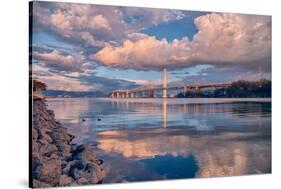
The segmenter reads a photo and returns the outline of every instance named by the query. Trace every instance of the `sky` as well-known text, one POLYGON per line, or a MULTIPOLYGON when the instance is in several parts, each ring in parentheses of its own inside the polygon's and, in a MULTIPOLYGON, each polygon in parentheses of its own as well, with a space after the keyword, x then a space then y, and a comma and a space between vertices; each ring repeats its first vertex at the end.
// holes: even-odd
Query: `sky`
POLYGON ((198 83, 220 83, 241 80, 256 80, 262 78, 271 79, 271 16, 190 11, 163 9, 109 6, 84 4, 34 1, 33 6, 33 25, 31 37, 32 59, 31 64, 34 78, 46 83, 49 89, 71 91, 100 91, 106 93, 119 89, 129 89, 161 85, 163 78, 163 66, 167 67, 168 86, 198 83))

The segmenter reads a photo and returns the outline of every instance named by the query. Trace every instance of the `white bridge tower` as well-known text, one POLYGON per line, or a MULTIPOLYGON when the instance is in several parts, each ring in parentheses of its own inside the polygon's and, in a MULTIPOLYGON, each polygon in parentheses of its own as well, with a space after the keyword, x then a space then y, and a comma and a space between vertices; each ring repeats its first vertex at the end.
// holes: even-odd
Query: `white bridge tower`
POLYGON ((164 74, 163 78, 164 76, 163 81, 163 97, 162 95, 163 98, 167 98, 167 78, 166 74, 167 70, 166 69, 166 65, 164 65, 163 75, 164 74))

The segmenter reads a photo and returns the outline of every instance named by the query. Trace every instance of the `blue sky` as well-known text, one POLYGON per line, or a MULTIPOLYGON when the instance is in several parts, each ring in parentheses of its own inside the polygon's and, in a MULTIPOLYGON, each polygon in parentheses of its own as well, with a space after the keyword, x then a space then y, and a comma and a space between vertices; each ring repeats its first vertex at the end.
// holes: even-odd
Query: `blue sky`
POLYGON ((33 55, 33 63, 34 77, 47 83, 50 89, 76 91, 93 91, 105 89, 109 92, 114 89, 140 87, 144 87, 148 85, 161 85, 163 65, 167 65, 169 83, 208 82, 225 82, 241 79, 255 80, 261 76, 271 78, 271 17, 264 16, 215 13, 207 12, 138 8, 108 6, 67 3, 43 2, 35 2, 33 16, 34 20, 32 37, 33 55))
POLYGON ((187 36, 190 40, 192 40, 194 35, 198 32, 198 30, 194 23, 194 19, 199 16, 201 16, 207 14, 207 12, 188 12, 187 16, 179 20, 171 21, 171 22, 159 24, 160 25, 150 27, 142 31, 142 32, 147 34, 149 35, 156 36, 157 39, 162 40, 160 39, 165 38, 170 42, 175 39, 180 39, 187 36))

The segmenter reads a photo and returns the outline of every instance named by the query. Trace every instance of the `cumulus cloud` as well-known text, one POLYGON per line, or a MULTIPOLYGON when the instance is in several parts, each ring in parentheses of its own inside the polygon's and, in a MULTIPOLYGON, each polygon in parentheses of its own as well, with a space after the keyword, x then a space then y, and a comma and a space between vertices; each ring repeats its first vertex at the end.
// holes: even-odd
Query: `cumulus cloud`
POLYGON ((188 38, 184 38, 181 40, 174 40, 173 42, 169 43, 166 39, 158 40, 154 37, 149 36, 145 36, 140 39, 135 41, 131 40, 125 40, 121 47, 108 46, 104 48, 92 56, 90 57, 94 60, 96 60, 108 66, 123 68, 129 68, 143 70, 147 70, 154 69, 163 68, 163 64, 169 62, 176 66, 182 64, 186 62, 190 59, 189 55, 191 50, 190 45, 188 38))
POLYGON ((106 18, 102 15, 101 14, 91 17, 89 21, 90 21, 89 23, 91 27, 91 28, 96 29, 102 29, 111 30, 111 27, 110 27, 108 22, 106 18))
POLYGON ((127 40, 124 40, 123 44, 119 46, 108 45, 90 57, 94 60, 96 60, 105 65, 127 69, 127 68, 145 70, 158 69, 162 69, 164 64, 173 69, 181 67, 188 67, 197 64, 211 64, 215 65, 236 64, 247 66, 263 61, 263 63, 270 63, 271 59, 271 17, 265 16, 261 16, 234 14, 226 13, 227 14, 213 13, 195 18, 195 24, 198 28, 198 32, 191 41, 186 37, 179 40, 176 39, 169 43, 166 39, 158 40, 154 36, 149 36, 142 34, 131 34, 127 40))
POLYGON ((182 11, 141 8, 135 8, 112 6, 106 6, 85 4, 44 2, 34 2, 34 20, 35 28, 40 28, 45 31, 49 31, 55 34, 59 38, 68 42, 71 42, 84 47, 103 47, 112 41, 119 41, 126 37, 127 33, 137 32, 152 25, 156 25, 160 23, 172 20, 179 19, 184 16, 182 11))

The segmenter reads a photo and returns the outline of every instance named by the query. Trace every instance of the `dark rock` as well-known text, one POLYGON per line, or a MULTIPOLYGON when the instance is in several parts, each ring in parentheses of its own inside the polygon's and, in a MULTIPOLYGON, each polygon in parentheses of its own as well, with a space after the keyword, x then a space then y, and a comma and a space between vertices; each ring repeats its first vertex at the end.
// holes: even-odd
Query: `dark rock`
POLYGON ((73 159, 76 159, 81 160, 86 162, 89 161, 91 162, 95 162, 97 158, 96 157, 90 145, 80 145, 72 152, 73 156, 72 154, 73 159))
POLYGON ((69 155, 71 151, 71 146, 65 142, 64 141, 60 141, 56 143, 57 147, 59 151, 60 152, 65 155, 69 155))
POLYGON ((74 177, 74 175, 73 170, 77 168, 78 169, 83 169, 84 167, 84 165, 80 162, 82 161, 74 160, 67 163, 67 164, 63 169, 63 174, 64 174, 74 177))

